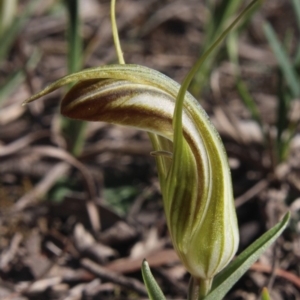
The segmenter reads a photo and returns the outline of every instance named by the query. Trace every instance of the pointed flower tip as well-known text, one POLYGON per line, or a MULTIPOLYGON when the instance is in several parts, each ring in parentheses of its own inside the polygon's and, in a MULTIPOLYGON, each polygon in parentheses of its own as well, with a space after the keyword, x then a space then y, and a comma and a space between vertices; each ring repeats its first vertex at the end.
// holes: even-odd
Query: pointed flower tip
POLYGON ((21 105, 24 106, 28 106, 26 105, 30 103, 33 102, 39 98, 40 98, 39 94, 41 94, 39 93, 37 94, 36 94, 30 97, 23 101, 21 105))
POLYGON ((24 101, 23 101, 21 105, 24 106, 26 106, 30 103, 35 101, 36 100, 38 99, 31 97, 29 98, 24 101))

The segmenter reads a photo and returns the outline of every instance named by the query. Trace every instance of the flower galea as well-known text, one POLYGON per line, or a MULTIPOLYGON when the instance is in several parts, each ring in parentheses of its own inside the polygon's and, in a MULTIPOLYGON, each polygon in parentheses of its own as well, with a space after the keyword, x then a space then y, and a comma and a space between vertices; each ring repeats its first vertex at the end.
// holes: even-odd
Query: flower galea
POLYGON ((225 151, 220 138, 205 112, 196 100, 183 88, 171 79, 156 71, 142 66, 125 64, 121 65, 111 65, 89 69, 63 77, 26 101, 28 103, 62 86, 73 82, 77 82, 65 96, 61 104, 61 113, 68 117, 80 120, 93 121, 101 121, 138 128, 148 132, 154 149, 166 217, 171 238, 175 249, 183 264, 193 277, 205 280, 210 280, 229 263, 236 252, 238 244, 238 229, 233 199, 230 172, 225 151))

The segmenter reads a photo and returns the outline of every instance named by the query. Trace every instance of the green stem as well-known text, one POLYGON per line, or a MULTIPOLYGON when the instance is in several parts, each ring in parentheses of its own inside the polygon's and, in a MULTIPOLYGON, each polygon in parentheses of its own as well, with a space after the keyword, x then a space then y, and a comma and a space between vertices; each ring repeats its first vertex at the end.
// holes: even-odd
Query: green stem
POLYGON ((112 0, 111 3, 111 20, 112 32, 115 46, 118 58, 119 64, 125 64, 124 57, 123 59, 123 54, 120 43, 117 26, 116 21, 116 16, 115 12, 116 0, 112 0))
POLYGON ((197 300, 199 295, 199 288, 200 284, 199 280, 191 276, 190 278, 188 290, 188 300, 197 300))
POLYGON ((212 279, 208 279, 206 280, 200 280, 199 293, 199 295, 198 300, 200 300, 204 299, 204 297, 208 294, 211 289, 213 279, 212 281, 212 279))
POLYGON ((213 279, 209 279, 205 280, 191 276, 189 284, 188 293, 188 300, 200 300, 204 299, 206 295, 210 292, 212 284, 213 279))

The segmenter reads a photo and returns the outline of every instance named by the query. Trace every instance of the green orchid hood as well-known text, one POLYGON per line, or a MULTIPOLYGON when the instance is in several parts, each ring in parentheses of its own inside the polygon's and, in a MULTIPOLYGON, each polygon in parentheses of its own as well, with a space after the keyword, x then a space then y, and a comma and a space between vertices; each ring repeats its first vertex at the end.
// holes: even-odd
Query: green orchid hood
POLYGON ((186 268, 195 278, 210 279, 227 265, 236 253, 239 241, 236 214, 233 201, 231 178, 225 151, 220 138, 205 112, 196 100, 187 91, 179 101, 180 86, 170 78, 154 70, 142 66, 125 64, 127 65, 110 65, 86 70, 63 77, 26 101, 28 103, 62 86, 73 82, 77 82, 65 96, 61 104, 61 114, 74 119, 90 121, 102 121, 137 128, 148 132, 154 149, 168 227, 176 251, 186 268))

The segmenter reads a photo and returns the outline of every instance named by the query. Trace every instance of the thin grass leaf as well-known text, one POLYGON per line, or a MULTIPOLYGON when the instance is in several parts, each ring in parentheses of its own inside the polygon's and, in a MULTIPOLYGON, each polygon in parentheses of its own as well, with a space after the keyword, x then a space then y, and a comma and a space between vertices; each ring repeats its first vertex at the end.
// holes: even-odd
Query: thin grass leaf
MULTIPOLYGON (((242 1, 231 0, 233 1, 221 1, 219 6, 213 6, 211 1, 207 1, 207 6, 211 8, 212 14, 205 31, 206 40, 202 49, 201 50, 202 53, 205 53, 212 41, 216 40, 216 39, 224 30, 227 24, 228 20, 235 15, 241 6, 242 1)), ((217 62, 219 53, 221 52, 221 48, 211 53, 209 58, 205 62, 202 67, 198 71, 193 80, 191 87, 191 93, 196 97, 200 95, 202 88, 206 83, 209 79, 213 67, 217 62)), ((262 1, 260 0, 255 3, 250 10, 248 10, 246 16, 245 14, 237 26, 237 30, 245 27, 245 25, 250 19, 253 14, 258 8, 262 1)))
POLYGON ((296 68, 299 68, 300 64, 300 42, 297 48, 294 60, 294 64, 296 68))
POLYGON ((78 0, 66 0, 66 4, 69 17, 68 34, 68 69, 69 73, 76 72, 82 68, 82 42, 80 32, 79 8, 78 0))
POLYGON ((271 300, 268 290, 265 286, 262 291, 261 298, 263 300, 271 300))
POLYGON ((215 278, 212 288, 211 292, 203 300, 217 300, 222 299, 231 288, 243 275, 259 257, 277 238, 287 226, 290 218, 290 213, 287 213, 284 217, 281 222, 280 222, 264 234, 245 250, 228 266, 219 274, 215 278))
MULTIPOLYGON (((207 6, 211 14, 206 26, 205 27, 205 42, 200 52, 205 53, 212 41, 216 40, 216 39, 224 29, 229 18, 235 14, 240 5, 240 1, 232 0, 234 1, 223 1, 218 5, 211 1, 207 1, 207 6)), ((196 74, 191 85, 191 91, 193 95, 198 96, 201 92, 202 88, 208 80, 213 66, 219 51, 216 51, 209 56, 201 68, 196 74)))
POLYGON ((141 269, 143 278, 150 300, 164 300, 166 299, 162 291, 161 290, 152 274, 148 264, 146 260, 143 260, 142 267, 141 269))
POLYGON ((292 0, 293 8, 294 6, 294 11, 296 15, 296 18, 299 30, 300 30, 300 1, 298 0, 292 0))
POLYGON ((241 97, 243 101, 243 102, 246 106, 251 114, 252 118, 259 124, 261 129, 262 129, 262 124, 259 110, 257 106, 244 81, 240 78, 238 78, 237 81, 237 87, 239 94, 241 97))
POLYGON ((242 80, 239 66, 238 51, 238 35, 236 31, 229 33, 229 35, 227 41, 227 49, 230 60, 234 65, 235 69, 236 85, 240 96, 246 106, 251 114, 252 118, 258 123, 262 131, 262 124, 260 115, 259 110, 244 81, 242 80))
POLYGON ((288 56, 288 55, 282 46, 276 34, 271 25, 267 22, 263 25, 264 32, 273 51, 279 64, 281 70, 286 78, 287 83, 291 90, 294 98, 299 97, 300 95, 300 91, 299 78, 292 65, 288 56))
POLYGON ((211 16, 209 21, 207 24, 207 28, 206 33, 209 40, 213 39, 221 33, 224 29, 230 17, 234 16, 241 5, 241 1, 237 0, 234 0, 230 1, 223 1, 218 4, 220 5, 216 5, 213 1, 209 1, 208 5, 209 5, 211 12, 211 16))
MULTIPOLYGON (((292 0, 293 8, 294 6, 294 11, 295 13, 298 26, 298 30, 300 31, 300 1, 298 0, 292 0)), ((298 42, 298 44, 294 61, 295 66, 298 67, 300 66, 300 42, 298 42)))
POLYGON ((7 54, 11 47, 17 36, 24 27, 25 24, 34 11, 36 7, 36 2, 37 4, 38 0, 32 0, 25 8, 23 14, 14 19, 14 20, 10 26, 6 28, 5 32, 0 36, 0 63, 7 55, 7 54))
POLYGON ((288 145, 284 143, 284 138, 283 140, 282 136, 284 132, 287 128, 289 123, 288 115, 290 104, 291 99, 291 95, 287 93, 286 88, 284 88, 285 81, 284 76, 282 73, 279 74, 278 93, 277 117, 276 128, 277 126, 277 147, 276 147, 278 162, 283 160, 284 158, 284 151, 288 146, 288 145))
MULTIPOLYGON (((69 74, 79 71, 82 67, 82 41, 80 33, 79 5, 78 0, 65 0, 68 13, 69 17, 68 36, 68 70, 69 74)), ((71 120, 62 116, 62 128, 66 135, 70 144, 70 151, 77 157, 81 152, 84 144, 84 140, 86 124, 85 122, 76 120, 71 120)))
POLYGON ((4 32, 7 27, 10 26, 13 21, 14 20, 17 9, 17 0, 1 0, 0 3, 0 35, 4 32))
POLYGON ((300 96, 300 92, 299 77, 296 71, 297 64, 300 64, 300 48, 298 45, 298 53, 292 64, 288 56, 288 44, 290 43, 291 35, 286 35, 285 43, 284 44, 279 41, 277 36, 273 29, 269 23, 265 23, 264 28, 265 34, 276 57, 280 68, 278 90, 277 122, 276 126, 277 128, 277 145, 276 149, 277 153, 277 162, 283 161, 286 157, 289 148, 290 140, 284 137, 283 134, 288 132, 289 136, 294 135, 295 131, 289 129, 293 128, 288 117, 288 113, 290 109, 290 104, 292 100, 300 96))
POLYGON ((19 70, 13 73, 7 78, 6 79, 4 83, 0 88, 0 105, 3 104, 4 101, 18 85, 20 85, 24 79, 24 76, 22 70, 19 70))
MULTIPOLYGON (((7 78, 5 82, 0 88, 0 106, 6 98, 16 89, 16 87, 20 85, 25 79, 24 69, 23 68, 19 70, 18 70, 12 74, 7 78)), ((31 56, 25 66, 25 68, 32 69, 36 66, 41 56, 36 50, 31 56)))

